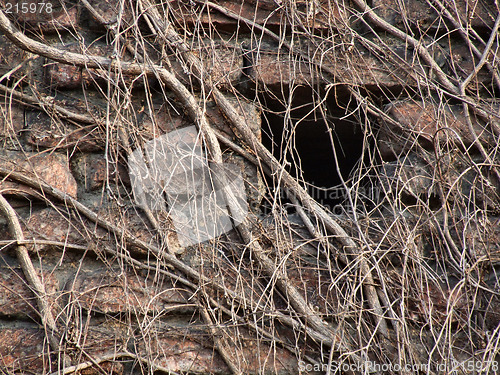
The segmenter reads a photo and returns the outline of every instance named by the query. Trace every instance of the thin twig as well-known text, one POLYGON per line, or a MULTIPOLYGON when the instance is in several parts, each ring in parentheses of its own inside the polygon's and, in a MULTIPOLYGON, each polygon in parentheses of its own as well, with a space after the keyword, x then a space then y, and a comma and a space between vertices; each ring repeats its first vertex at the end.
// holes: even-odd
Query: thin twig
MULTIPOLYGON (((271 310, 267 307, 262 306, 254 301, 248 301, 233 291, 223 286, 215 280, 202 275, 197 271, 176 258, 176 257, 151 244, 146 243, 132 234, 125 228, 119 227, 109 222, 67 194, 49 185, 42 181, 34 180, 21 173, 12 171, 0 166, 0 176, 4 176, 34 188, 40 190, 44 196, 51 196, 64 203, 67 207, 76 209, 81 214, 100 226, 114 234, 119 238, 123 238, 127 244, 134 246, 156 256, 160 259, 165 261, 186 275, 198 281, 200 285, 210 286, 231 297, 231 298, 244 304, 250 303, 253 311, 264 311, 276 317, 276 319, 298 331, 302 331, 308 335, 313 339, 326 345, 331 344, 331 339, 322 331, 318 332, 299 321, 292 318, 284 314, 277 310, 271 310)), ((173 275, 174 278, 178 276, 173 275)))
POLYGON ((59 247, 74 249, 79 250, 86 250, 88 246, 85 246, 64 242, 48 240, 38 239, 34 239, 30 240, 24 239, 26 240, 0 240, 0 246, 5 246, 1 249, 15 245, 45 245, 59 247))
POLYGON ((95 118, 83 114, 79 114, 69 110, 62 106, 58 105, 53 97, 48 97, 41 95, 37 98, 33 96, 8 87, 0 83, 0 90, 4 91, 3 95, 10 95, 21 103, 24 104, 30 104, 38 106, 44 110, 47 114, 51 114, 55 112, 62 118, 86 124, 96 124, 97 122, 95 118))
MULTIPOLYGON (((468 30, 464 29, 462 20, 457 21, 455 17, 451 13, 448 8, 444 5, 442 1, 438 0, 429 0, 437 4, 439 8, 439 12, 442 12, 452 23, 456 30, 458 30, 463 39, 476 56, 481 59, 484 54, 471 42, 471 38, 467 33, 468 30)), ((497 68, 493 67, 490 62, 486 59, 485 63, 488 69, 493 76, 499 90, 500 88, 500 76, 497 68)), ((470 31, 476 39, 480 42, 484 43, 482 39, 472 27, 470 31)), ((493 33, 490 35, 494 35, 493 33)))
POLYGON ((239 366, 236 364, 228 350, 227 345, 224 338, 225 334, 224 330, 220 327, 216 327, 213 323, 207 308, 203 306, 200 306, 200 313, 202 317, 205 322, 213 340, 216 348, 219 353, 231 371, 231 373, 235 375, 239 375, 243 374, 239 366))
MULTIPOLYGON (((59 335, 54 317, 51 310, 51 306, 48 299, 48 295, 43 284, 38 275, 34 267, 26 247, 19 243, 16 248, 16 255, 28 283, 33 290, 37 299, 37 303, 42 322, 44 328, 51 347, 55 352, 59 352, 59 335)), ((5 198, 0 193, 0 210, 6 218, 9 226, 9 229, 16 242, 21 243, 24 241, 24 237, 23 232, 15 211, 5 198)))
MULTIPOLYGON (((276 268, 273 262, 265 253, 260 244, 253 236, 249 228, 249 223, 245 220, 237 229, 248 247, 252 250, 252 254, 270 277, 274 278, 277 286, 290 300, 291 304, 301 316, 305 318, 314 330, 325 333, 333 338, 335 334, 331 329, 310 307, 288 278, 281 276, 282 272, 276 268)), ((218 177, 223 179, 224 173, 222 166, 222 153, 215 134, 212 130, 205 115, 192 95, 178 90, 178 94, 186 96, 180 98, 187 106, 187 110, 196 122, 203 136, 209 150, 215 171, 218 177)), ((147 1, 146 9, 156 28, 156 32, 170 45, 182 53, 194 71, 196 76, 203 77, 203 70, 201 61, 193 54, 189 50, 183 41, 168 21, 161 17, 156 7, 147 1)), ((283 171, 279 163, 262 144, 256 137, 229 101, 208 78, 200 81, 212 91, 218 105, 240 132, 245 133, 246 142, 250 139, 250 145, 259 149, 258 155, 264 151, 273 163, 273 169, 283 171)), ((228 184, 222 182, 221 186, 229 208, 231 212, 240 212, 237 201, 228 184)), ((289 180, 293 181, 294 185, 300 187, 296 180, 289 176, 289 180)), ((332 221, 336 227, 348 237, 341 227, 332 221)), ((303 195, 313 199, 302 189, 303 195)), ((315 207, 321 207, 316 203, 315 207)))
POLYGON ((69 374, 86 369, 101 363, 108 361, 113 361, 119 358, 124 357, 131 357, 131 353, 125 352, 119 352, 100 356, 92 360, 86 362, 80 363, 77 365, 66 367, 50 374, 51 375, 65 375, 69 374))
MULTIPOLYGON (((479 72, 487 62, 490 55, 491 49, 495 40, 498 38, 498 32, 500 25, 500 13, 496 19, 494 26, 489 39, 485 47, 480 60, 473 70, 465 80, 459 85, 459 90, 462 95, 465 95, 465 91, 470 82, 476 77, 479 72)), ((498 75, 496 71, 494 71, 494 76, 498 75)))

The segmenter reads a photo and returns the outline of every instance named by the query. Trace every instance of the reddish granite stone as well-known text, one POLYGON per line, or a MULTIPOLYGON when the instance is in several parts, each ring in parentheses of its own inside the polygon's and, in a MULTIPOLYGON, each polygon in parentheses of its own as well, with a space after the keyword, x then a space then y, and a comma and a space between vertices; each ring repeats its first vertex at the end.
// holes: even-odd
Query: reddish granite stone
POLYGON ((23 129, 24 125, 24 108, 13 103, 5 102, 0 103, 0 137, 13 137, 17 136, 19 132, 23 129))
MULTIPOLYGON (((439 16, 442 11, 436 12, 430 4, 424 0, 401 1, 395 0, 373 0, 372 7, 379 16, 391 24, 401 28, 410 26, 416 29, 439 28, 445 29, 447 27, 445 23, 439 21, 439 16)), ((464 28, 472 27, 475 28, 491 28, 494 24, 497 13, 493 2, 482 0, 458 0, 451 2, 444 1, 445 7, 452 13, 454 17, 461 16, 464 28)))
MULTIPOLYGON (((215 39, 210 40, 205 38, 198 43, 197 48, 192 50, 193 54, 197 56, 203 62, 205 70, 204 72, 205 78, 210 78, 217 86, 220 90, 228 90, 237 85, 242 75, 243 63, 243 57, 240 49, 232 43, 223 40, 215 39)), ((193 86, 199 89, 199 80, 187 74, 188 67, 181 64, 176 54, 170 54, 165 56, 168 61, 168 69, 175 73, 177 78, 184 84, 189 86, 193 86)))
POLYGON ((177 373, 189 372, 190 373, 197 373, 226 374, 230 372, 227 366, 214 349, 208 348, 199 342, 191 339, 174 334, 162 333, 158 333, 149 337, 147 342, 143 342, 138 345, 139 352, 148 359, 152 359, 154 363, 158 364, 170 371, 177 373))
POLYGON ((107 179, 112 183, 122 183, 129 187, 130 183, 127 169, 123 165, 115 163, 111 160, 107 163, 104 154, 84 153, 76 156, 71 161, 73 173, 78 183, 88 191, 100 188, 107 179))
MULTIPOLYGON (((152 115, 143 114, 140 122, 138 134, 142 139, 150 140, 173 130, 192 125, 192 121, 166 102, 161 105, 156 105, 152 115)), ((227 98, 234 106, 237 112, 245 119, 247 124, 257 137, 261 139, 261 115, 260 111, 256 105, 244 98, 235 98, 229 95, 227 98)), ((212 99, 199 100, 205 107, 206 111, 206 115, 211 125, 222 132, 229 138, 236 142, 236 138, 226 118, 212 99)))
MULTIPOLYGON (((68 220, 68 218, 61 213, 50 208, 46 208, 39 211, 36 211, 31 214, 28 219, 22 222, 23 231, 26 239, 54 241, 61 242, 66 242, 74 244, 84 245, 86 242, 82 234, 85 232, 81 224, 77 222, 68 220)), ((32 249, 41 250, 47 246, 39 244, 27 245, 28 248, 34 247, 32 249)))
MULTIPOLYGON (((153 361, 170 371, 179 373, 188 372, 198 373, 225 374, 229 372, 226 364, 215 349, 210 348, 212 344, 208 334, 202 335, 198 328, 203 327, 192 322, 189 326, 183 327, 181 332, 159 332, 145 342, 138 344, 139 354, 146 355, 150 358, 154 352, 153 361)), ((246 328, 242 327, 235 328, 225 325, 226 329, 219 336, 235 365, 245 374, 292 374, 297 373, 298 363, 294 354, 287 350, 277 347, 271 347, 260 338, 250 335, 246 328)))
POLYGON ((44 340, 44 331, 40 329, 28 328, 2 328, 0 331, 0 368, 11 373, 24 373, 45 374, 51 372, 51 366, 47 355, 48 349, 47 340, 44 340))
MULTIPOLYGON (((300 40, 294 47, 301 50, 310 56, 310 61, 318 61, 319 65, 313 64, 289 52, 287 48, 278 46, 275 42, 261 42, 258 49, 245 46, 247 51, 245 55, 251 61, 251 68, 247 74, 251 80, 255 81, 260 89, 270 89, 275 93, 288 92, 290 86, 309 86, 317 84, 323 80, 319 77, 328 77, 329 73, 334 74, 330 78, 333 82, 358 86, 374 91, 391 88, 397 89, 408 85, 415 86, 415 82, 401 66, 393 63, 388 59, 380 59, 372 54, 363 46, 359 44, 341 47, 332 44, 332 48, 323 47, 324 51, 304 40, 300 40), (317 57, 321 55, 321 62, 317 57)), ((393 53, 397 54, 404 50, 404 45, 390 37, 383 37, 388 47, 393 53)), ((333 87, 334 90, 341 90, 341 85, 333 87)))
MULTIPOLYGON (((294 7, 287 7, 286 3, 270 0, 231 1, 227 0, 221 0, 216 4, 241 17, 275 31, 280 29, 287 16, 294 17, 296 22, 300 22, 305 27, 314 32, 336 28, 341 18, 341 10, 336 3, 325 1, 318 1, 313 3, 306 1, 300 1, 294 2, 294 7)), ((223 14, 218 10, 206 6, 202 6, 193 2, 189 3, 176 0, 171 3, 171 11, 178 24, 191 28, 195 26, 215 27, 219 30, 234 30, 238 28, 241 32, 250 31, 252 27, 243 22, 223 14)))
MULTIPOLYGON (((4 167, 17 172, 23 173, 27 176, 36 180, 38 178, 55 188, 60 190, 71 196, 76 198, 77 194, 77 184, 69 169, 69 164, 66 155, 55 153, 31 153, 15 151, 0 150, 0 161, 4 167)), ((33 189, 27 187, 11 181, 0 181, 0 189, 7 193, 25 192, 29 194, 33 193, 33 189)))
POLYGON ((114 274, 110 271, 101 271, 99 270, 92 273, 87 273, 83 272, 76 274, 74 281, 70 281, 74 289, 73 293, 77 296, 80 307, 90 310, 105 313, 122 313, 126 312, 131 313, 145 314, 149 312, 157 313, 163 311, 169 311, 174 305, 179 307, 176 311, 182 310, 182 305, 193 305, 188 300, 189 296, 178 289, 174 288, 170 282, 161 283, 161 285, 155 285, 151 282, 145 280, 134 273, 114 274))
MULTIPOLYGON (((474 137, 469 130, 464 112, 463 107, 458 105, 438 106, 427 101, 419 102, 408 100, 391 102, 386 108, 386 112, 399 124, 399 128, 395 128, 393 124, 382 122, 381 133, 381 140, 386 143, 388 138, 393 140, 389 142, 399 151, 411 148, 415 139, 418 138, 425 140, 427 145, 431 145, 433 141, 437 140, 440 142, 452 142, 458 145, 470 146, 474 141, 474 137), (394 142, 394 136, 398 137, 406 143, 400 144, 394 142), (411 133, 413 137, 409 136, 411 133)), ((473 125, 475 132, 482 144, 488 148, 496 146, 495 138, 489 126, 484 126, 472 116, 473 125)))
MULTIPOLYGON (((21 270, 2 267, 0 270, 0 316, 4 316, 20 318, 28 316, 34 319, 39 320, 38 308, 36 298, 31 288, 27 283, 21 270)), ((55 308, 57 293, 60 284, 53 274, 45 272, 41 274, 41 279, 46 289, 50 304, 55 308)))
POLYGON ((56 87, 60 88, 71 89, 81 87, 82 83, 82 70, 80 67, 53 62, 46 66, 46 74, 45 79, 47 83, 52 87, 56 87))
POLYGON ((78 127, 63 121, 57 121, 51 118, 43 112, 28 112, 26 115, 27 129, 26 134, 27 142, 38 147, 52 148, 73 149, 80 151, 96 151, 101 149, 101 135, 98 128, 94 125, 82 126, 78 127))

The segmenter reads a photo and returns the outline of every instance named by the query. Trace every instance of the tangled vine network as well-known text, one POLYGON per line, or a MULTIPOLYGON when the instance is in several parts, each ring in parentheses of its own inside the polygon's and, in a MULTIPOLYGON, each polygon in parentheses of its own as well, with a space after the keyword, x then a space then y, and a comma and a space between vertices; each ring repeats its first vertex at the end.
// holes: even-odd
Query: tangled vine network
MULTIPOLYGON (((68 374, 93 369, 98 373, 328 373, 497 374, 500 342, 500 101, 499 48, 500 6, 498 1, 483 6, 481 1, 426 0, 421 2, 344 0, 225 1, 91 0, 46 2, 69 23, 62 27, 55 18, 35 27, 19 17, 25 3, 4 1, 0 13, 2 47, 24 58, 0 77, 3 119, 13 130, 12 105, 42 114, 64 134, 48 145, 32 145, 21 130, 2 136, 1 160, 14 149, 42 159, 64 154, 76 171, 83 148, 104 155, 102 184, 90 194, 87 188, 72 195, 41 175, 1 162, 0 210, 10 236, 2 238, 2 265, 16 261, 35 298, 32 305, 44 336, 41 373, 68 374), (228 163, 237 163, 243 174, 249 212, 230 229, 204 242, 183 246, 173 229, 173 211, 138 205, 128 165, 134 150, 146 150, 158 136, 194 124, 207 162, 217 177, 226 212, 239 212, 240 197, 229 185, 228 163), (27 229, 31 213, 43 209, 65 223, 67 230, 60 240, 34 235, 27 229), (176 358, 194 350, 185 342, 211 352, 211 366, 202 367, 196 354, 184 368, 164 353, 183 345, 176 358), (65 263, 75 264, 75 275, 53 292, 43 272, 56 275, 65 263), (78 83, 65 92, 44 77, 59 70, 78 83), (104 293, 114 288, 120 291, 115 307, 99 308, 104 293), (326 187, 312 180, 307 160, 316 160, 317 178, 336 182, 326 187), (96 285, 87 269, 107 270, 96 285), (98 326, 107 327, 101 341, 93 341, 98 326), (330 202, 317 196, 336 192, 330 202), (102 343, 113 350, 95 350, 102 343), (31 201, 29 211, 18 206, 31 201), (280 77, 272 77, 278 65, 280 77), (323 151, 325 159, 313 159, 323 151)), ((2 362, 6 373, 20 373, 2 362)))

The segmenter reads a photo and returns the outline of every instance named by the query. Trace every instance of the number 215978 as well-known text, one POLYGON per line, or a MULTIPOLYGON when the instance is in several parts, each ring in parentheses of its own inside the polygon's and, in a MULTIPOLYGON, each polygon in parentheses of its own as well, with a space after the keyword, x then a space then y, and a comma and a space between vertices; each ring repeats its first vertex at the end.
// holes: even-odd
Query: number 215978
POLYGON ((45 13, 49 14, 53 12, 52 3, 48 2, 15 2, 17 3, 6 2, 4 11, 9 14, 13 13, 22 14, 32 13, 30 14, 40 13, 38 14, 45 13))

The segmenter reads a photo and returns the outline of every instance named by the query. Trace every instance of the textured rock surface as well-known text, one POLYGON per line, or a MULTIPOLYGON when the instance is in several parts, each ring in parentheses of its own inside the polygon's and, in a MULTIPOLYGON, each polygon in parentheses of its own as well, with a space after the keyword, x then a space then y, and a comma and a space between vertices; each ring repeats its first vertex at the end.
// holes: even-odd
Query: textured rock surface
MULTIPOLYGON (((27 318, 38 319, 37 304, 35 296, 24 277, 20 269, 10 269, 6 267, 0 267, 0 316, 5 317, 18 319, 22 320, 27 318)), ((60 302, 56 298, 60 289, 58 280, 51 273, 44 273, 40 275, 43 281, 49 296, 49 302, 55 311, 55 304, 60 302)))
POLYGON ((210 9, 209 13, 200 13, 200 7, 193 4, 186 4, 180 1, 172 1, 172 8, 178 23, 189 27, 200 26, 214 26, 222 30, 233 30, 240 27, 244 33, 252 28, 242 21, 238 21, 238 15, 246 19, 261 25, 264 24, 269 28, 273 30, 279 29, 283 18, 286 14, 287 10, 295 12, 298 19, 306 26, 312 29, 321 30, 327 30, 332 27, 335 23, 334 21, 340 19, 341 10, 337 3, 325 1, 314 2, 313 5, 306 2, 298 2, 296 9, 289 9, 272 0, 248 1, 232 1, 224 0, 217 3, 231 12, 233 16, 223 14, 215 9, 210 9))
POLYGON ((2 103, 0 106, 0 139, 8 138, 12 138, 18 135, 19 132, 23 129, 24 125, 24 109, 17 105, 10 103, 2 103))
POLYGON ((46 354, 46 347, 44 341, 44 333, 41 329, 33 328, 5 328, 0 329, 0 365, 5 371, 18 372, 23 372, 28 371, 36 373, 46 373, 51 371, 50 361, 46 354))
MULTIPOLYGON (((24 98, 15 97, 0 87, 0 166, 43 181, 76 199, 117 231, 113 234, 65 201, 43 199, 40 192, 0 176, 0 191, 15 207, 32 261, 44 284, 68 358, 72 365, 106 357, 97 366, 89 363, 79 374, 135 374, 157 372, 201 374, 226 374, 231 372, 213 341, 219 338, 243 374, 297 374, 300 358, 315 357, 320 347, 304 338, 302 327, 286 328, 274 313, 293 311, 284 291, 277 291, 276 280, 285 275, 312 309, 328 322, 339 323, 339 339, 366 346, 365 339, 378 345, 378 336, 364 338, 358 323, 372 324, 360 285, 350 290, 357 275, 357 260, 340 270, 336 252, 326 256, 302 225, 255 226, 253 233, 275 265, 277 274, 267 275, 234 230, 208 242, 181 249, 169 213, 147 213, 134 202, 127 166, 127 153, 164 134, 195 124, 175 95, 154 75, 122 73, 113 66, 90 68, 68 65, 22 51, 0 34, 0 83, 14 87, 24 98), (200 282, 188 272, 180 272, 166 256, 168 252, 206 278, 200 282), (217 324, 210 328, 199 312, 204 306, 217 324), (211 286, 215 282, 236 292, 239 300, 211 286), (131 243, 134 239, 155 247, 153 252, 131 243), (346 307, 349 303, 359 304, 359 315, 346 307), (43 105, 32 104, 37 97, 44 97, 43 105), (56 105, 70 110, 71 114, 58 112, 56 105), (249 301, 263 303, 256 311, 249 301), (250 330, 247 324, 254 324, 263 331, 250 330), (264 333, 276 335, 279 345, 264 333)), ((392 310, 412 321, 397 347, 383 346, 392 361, 409 341, 416 361, 427 362, 430 353, 446 351, 434 346, 438 335, 426 327, 465 326, 472 321, 492 333, 498 332, 500 300, 495 292, 499 289, 500 240, 498 196, 500 189, 495 169, 485 165, 475 134, 490 159, 497 160, 498 118, 471 117, 473 134, 462 106, 451 95, 447 103, 425 95, 440 83, 408 44, 383 32, 373 35, 347 2, 258 0, 238 1, 221 0, 216 3, 233 13, 231 17, 205 2, 176 0, 161 3, 193 52, 205 64, 205 73, 224 92, 258 139, 272 138, 287 153, 295 147, 285 133, 301 133, 311 155, 324 152, 313 140, 347 134, 369 144, 364 151, 378 164, 365 179, 377 181, 383 203, 398 201, 401 217, 412 217, 408 227, 425 218, 455 241, 460 259, 453 272, 479 267, 480 273, 462 285, 441 270, 440 241, 432 231, 415 234, 397 220, 384 232, 388 214, 367 230, 367 252, 377 288, 385 276, 393 282, 392 310), (385 261, 400 265, 412 261, 432 270, 433 280, 407 286, 400 273, 384 275, 385 261), (371 104, 385 110, 385 120, 378 123, 377 134, 370 134, 372 127, 344 128, 373 119, 347 89, 347 85, 371 104), (307 126, 322 123, 317 114, 335 108, 324 130, 311 131, 307 126), (267 116, 285 117, 280 127, 292 126, 275 135, 267 116), (277 35, 262 34, 242 19, 267 27, 277 35), (468 284, 479 284, 477 304, 469 295, 468 284), (449 205, 453 214, 445 222, 441 212, 449 205), (351 41, 349 25, 363 36, 351 41), (401 237, 405 237, 386 248, 384 240, 401 237), (422 202, 427 202, 428 217, 421 216, 422 202), (300 109, 283 110, 292 101, 300 109), (461 207, 469 207, 472 216, 464 216, 461 207)), ((206 88, 190 72, 185 58, 166 45, 160 32, 154 31, 148 12, 133 1, 88 0, 100 18, 78 1, 46 0, 52 12, 17 12, 8 15, 26 35, 67 52, 84 53, 120 61, 160 65, 172 73, 193 93, 212 126, 254 156, 253 145, 243 144, 206 88), (125 41, 112 35, 118 29, 125 41)), ((37 309, 35 296, 19 265, 6 218, 0 218, 0 374, 48 374, 70 366, 51 349, 37 309)), ((458 83, 473 72, 479 60, 447 22, 436 23, 436 13, 426 1, 373 0, 369 3, 384 20, 419 38, 441 69, 458 83)), ((498 11, 485 1, 459 0, 445 3, 469 31, 478 31, 477 45, 484 46, 498 11)), ((258 213, 265 193, 261 170, 222 144, 223 161, 237 166, 244 176, 246 193, 252 213, 258 213)), ((485 67, 467 85, 468 92, 493 97, 499 93, 485 67)), ((454 358, 469 359, 458 349, 483 350, 485 338, 474 342, 459 335, 450 338, 454 358)), ((339 155, 353 159, 353 141, 339 143, 339 155)), ((5 11, 7 4, 31 7, 42 2, 0 0, 5 11)), ((312 167, 332 175, 337 172, 333 165, 323 165, 324 158, 312 167)), ((498 115, 498 102, 484 100, 479 105, 498 115)), ((366 225, 365 213, 373 207, 368 204, 359 215, 359 226, 366 225)), ((296 147, 286 168, 297 168, 296 147)), ((285 163, 290 155, 279 155, 285 163)))
POLYGON ((102 148, 102 142, 98 142, 99 132, 95 127, 79 127, 50 117, 44 113, 40 112, 34 112, 30 111, 25 116, 27 124, 26 137, 28 143, 34 146, 42 148, 57 148, 84 151, 95 151, 102 148))
MULTIPOLYGON (((384 124, 382 138, 388 137, 391 131, 397 134, 411 134, 417 137, 423 138, 427 143, 438 142, 444 143, 449 142, 454 143, 460 147, 468 147, 475 142, 475 136, 487 147, 495 144, 495 137, 489 124, 485 125, 482 121, 473 117, 472 122, 475 135, 469 129, 464 111, 462 106, 454 105, 438 107, 434 104, 427 102, 420 103, 413 101, 394 101, 386 107, 386 112, 397 122, 400 127, 399 129, 389 124, 384 124)), ((407 148, 412 148, 409 144, 407 148)))
POLYGON ((120 269, 115 270, 98 270, 91 273, 79 272, 69 281, 68 285, 73 291, 73 297, 77 299, 81 307, 87 310, 108 314, 124 313, 153 314, 175 312, 175 306, 179 307, 178 312, 182 311, 182 307, 189 311, 189 296, 177 289, 171 284, 167 283, 156 285, 134 273, 122 274, 120 269))
MULTIPOLYGON (((35 181, 39 179, 73 197, 77 197, 77 184, 69 168, 69 163, 67 157, 61 154, 50 154, 46 155, 37 153, 31 153, 15 151, 0 150, 0 160, 4 167, 8 168, 13 171, 24 173, 35 181)), ((17 194, 19 192, 26 192, 28 194, 34 190, 13 182, 7 181, 2 181, 0 185, 4 190, 17 194)))
MULTIPOLYGON (((444 27, 437 22, 440 12, 436 10, 437 5, 431 6, 428 2, 421 0, 400 2, 396 0, 374 0, 372 6, 383 19, 392 24, 400 27, 409 26, 418 29, 435 29, 444 27)), ((450 13, 455 17, 466 18, 469 25, 475 29, 479 28, 490 27, 494 24, 495 20, 492 16, 495 13, 494 4, 484 1, 458 0, 451 3, 443 2, 450 13)))

